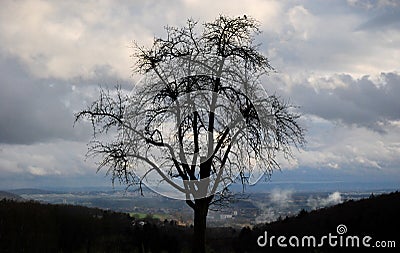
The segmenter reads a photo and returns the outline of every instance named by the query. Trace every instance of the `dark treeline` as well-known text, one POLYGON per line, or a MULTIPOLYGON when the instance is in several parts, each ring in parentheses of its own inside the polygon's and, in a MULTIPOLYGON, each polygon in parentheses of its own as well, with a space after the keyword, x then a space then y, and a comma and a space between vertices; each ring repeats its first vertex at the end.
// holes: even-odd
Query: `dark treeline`
POLYGON ((400 246, 400 191, 388 194, 384 194, 377 196, 372 195, 368 198, 356 201, 350 200, 340 204, 333 206, 308 212, 302 209, 296 217, 281 217, 278 221, 267 224, 260 224, 251 229, 249 228, 243 228, 235 242, 235 246, 236 252, 270 252, 270 247, 259 247, 256 242, 259 236, 264 234, 266 230, 269 237, 276 236, 273 245, 273 252, 370 252, 396 252, 400 246), (331 247, 326 239, 322 247, 311 248, 307 247, 291 248, 286 248, 278 247, 276 241, 278 236, 285 236, 289 239, 292 235, 301 238, 304 236, 316 236, 318 245, 322 236, 328 236, 330 232, 334 236, 338 236, 337 247, 331 247), (342 235, 344 242, 347 236, 357 236, 362 239, 365 235, 372 238, 370 242, 372 248, 364 248, 360 239, 360 247, 339 247, 339 235, 336 228, 340 225, 346 225, 347 231, 342 235), (377 241, 396 241, 395 249, 391 248, 384 248, 377 249, 374 244, 377 241))
POLYGON ((178 252, 185 247, 184 233, 172 222, 157 223, 155 219, 147 218, 144 224, 137 222, 127 214, 79 206, 42 204, 35 202, 19 202, 3 199, 0 203, 0 252, 155 252, 178 252))
MULTIPOLYGON (((20 202, 12 200, 1 200, 0 205, 0 252, 108 252, 167 253, 190 252, 191 238, 194 228, 177 226, 175 221, 160 221, 149 216, 143 220, 136 220, 127 214, 79 206, 42 204, 35 202, 20 202)), ((312 235, 317 238, 329 234, 337 235, 336 229, 339 224, 346 224, 347 232, 343 235, 372 236, 372 242, 379 240, 387 240, 396 241, 396 248, 400 247, 400 235, 398 231, 400 224, 400 192, 395 192, 357 201, 350 201, 334 206, 309 212, 302 210, 296 217, 284 217, 273 223, 257 225, 253 228, 246 227, 238 230, 231 228, 209 228, 207 232, 207 244, 208 252, 236 252, 240 253, 251 252, 318 252, 346 252, 346 248, 340 247, 304 248, 281 248, 276 246, 272 249, 267 247, 262 248, 257 245, 257 238, 267 230, 269 236, 303 236, 312 235)), ((347 252, 355 252, 356 248, 347 248, 347 252)))

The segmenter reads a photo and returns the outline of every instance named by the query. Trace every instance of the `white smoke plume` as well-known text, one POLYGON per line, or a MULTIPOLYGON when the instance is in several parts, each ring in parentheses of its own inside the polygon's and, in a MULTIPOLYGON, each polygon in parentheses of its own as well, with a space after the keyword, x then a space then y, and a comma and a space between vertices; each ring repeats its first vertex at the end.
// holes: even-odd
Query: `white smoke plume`
POLYGON ((340 193, 340 192, 337 191, 330 194, 325 198, 317 197, 309 197, 307 201, 307 205, 312 209, 316 209, 338 204, 342 202, 342 197, 340 193))
POLYGON ((275 189, 271 192, 270 197, 270 199, 271 203, 276 205, 282 208, 287 208, 293 201, 292 196, 294 192, 293 190, 285 189, 284 190, 280 189, 275 189))
POLYGON ((256 219, 256 223, 260 223, 269 222, 277 220, 283 210, 287 210, 293 202, 292 196, 294 192, 293 190, 285 189, 273 189, 269 196, 269 202, 256 202, 254 203, 261 211, 260 215, 256 219))

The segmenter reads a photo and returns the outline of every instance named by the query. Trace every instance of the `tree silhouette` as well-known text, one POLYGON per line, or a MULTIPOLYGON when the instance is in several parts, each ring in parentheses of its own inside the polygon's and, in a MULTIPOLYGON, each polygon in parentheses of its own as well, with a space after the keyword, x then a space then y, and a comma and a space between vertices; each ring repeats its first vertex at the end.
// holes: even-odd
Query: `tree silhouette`
POLYGON ((145 185, 160 193, 172 197, 184 199, 194 211, 194 229, 193 252, 205 252, 205 241, 206 219, 210 204, 224 199, 229 185, 236 180, 243 184, 254 183, 264 174, 270 175, 273 169, 279 168, 277 154, 282 153, 286 159, 292 155, 291 147, 304 144, 304 132, 297 122, 299 115, 294 112, 293 107, 275 95, 268 95, 264 90, 261 83, 265 75, 273 69, 266 57, 262 55, 254 41, 254 36, 260 32, 258 22, 250 17, 232 17, 220 16, 215 21, 205 23, 201 32, 194 20, 189 20, 184 28, 166 27, 166 38, 155 38, 152 47, 146 48, 135 44, 133 57, 136 61, 135 71, 142 74, 144 79, 127 95, 120 88, 115 91, 101 90, 99 99, 86 109, 76 114, 76 120, 83 118, 91 120, 94 132, 88 155, 101 155, 100 168, 107 167, 113 181, 116 179, 128 185, 145 185))

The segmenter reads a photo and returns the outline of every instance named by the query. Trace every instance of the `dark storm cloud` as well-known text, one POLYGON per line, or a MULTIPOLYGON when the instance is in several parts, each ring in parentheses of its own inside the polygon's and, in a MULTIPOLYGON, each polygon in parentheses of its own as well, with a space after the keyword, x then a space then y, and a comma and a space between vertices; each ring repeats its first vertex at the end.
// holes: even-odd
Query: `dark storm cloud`
POLYGON ((57 86, 49 87, 50 83, 45 83, 33 78, 25 72, 15 61, 9 59, 6 61, 2 61, 0 69, 2 91, 0 95, 0 142, 5 143, 30 143, 58 137, 64 138, 71 135, 71 115, 61 103, 60 98, 60 94, 67 92, 64 87, 57 86))
POLYGON ((61 80, 51 79, 38 79, 27 73, 19 63, 15 59, 0 60, 0 80, 1 84, 0 103, 0 143, 15 144, 31 144, 37 142, 43 142, 55 139, 73 140, 86 139, 90 136, 89 127, 82 124, 74 128, 74 112, 84 108, 85 104, 91 101, 84 102, 86 100, 93 99, 99 86, 112 86, 117 84, 121 84, 125 87, 129 86, 127 82, 121 82, 107 76, 107 68, 99 68, 98 73, 98 79, 92 80, 84 80, 76 79, 70 82, 61 80), (76 92, 81 89, 86 89, 88 94, 76 92))
POLYGON ((395 121, 400 120, 400 101, 398 96, 400 93, 400 75, 396 73, 382 73, 379 78, 379 81, 372 81, 367 75, 359 79, 355 79, 348 75, 338 75, 328 78, 321 78, 314 80, 296 84, 290 89, 283 91, 287 97, 289 97, 297 104, 301 106, 301 110, 306 113, 315 115, 327 120, 345 124, 368 128, 380 132, 384 132, 385 126, 391 121, 395 121))

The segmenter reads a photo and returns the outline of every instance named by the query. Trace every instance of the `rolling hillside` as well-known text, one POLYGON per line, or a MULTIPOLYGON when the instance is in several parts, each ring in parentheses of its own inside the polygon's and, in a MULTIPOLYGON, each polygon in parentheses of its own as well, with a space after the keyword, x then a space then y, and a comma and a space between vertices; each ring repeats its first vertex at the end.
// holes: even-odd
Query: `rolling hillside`
MULTIPOLYGON (((339 226, 346 226, 346 232, 341 235, 345 240, 347 236, 357 236, 361 238, 368 236, 372 238, 370 242, 371 246, 370 250, 377 250, 374 244, 376 241, 395 242, 396 248, 400 247, 400 235, 397 230, 400 226, 400 192, 385 194, 355 201, 348 201, 341 204, 313 211, 309 213, 303 210, 295 217, 287 217, 275 222, 268 224, 261 224, 252 229, 244 228, 236 241, 235 247, 237 252, 266 252, 269 246, 269 240, 267 246, 261 248, 255 243, 260 236, 265 235, 265 230, 271 239, 272 235, 276 237, 283 236, 289 239, 292 235, 300 238, 304 236, 313 236, 317 238, 317 246, 319 242, 318 239, 328 235, 339 236, 337 230, 339 226)), ((350 252, 354 252, 356 247, 340 247, 339 241, 336 247, 331 247, 326 240, 322 247, 318 248, 317 252, 350 252)), ((279 247, 276 241, 272 244, 275 252, 285 252, 290 250, 290 247, 285 248, 279 247)), ((307 248, 291 248, 293 252, 316 252, 314 249, 307 248)), ((391 248, 387 248, 380 252, 387 252, 391 248)), ((368 248, 362 248, 361 247, 364 253, 368 248)))
MULTIPOLYGON (((154 252, 189 252, 192 231, 192 227, 180 227, 173 221, 162 221, 149 217, 138 220, 126 214, 79 206, 42 204, 30 201, 26 202, 2 199, 0 203, 0 252, 154 252)), ((392 241, 396 243, 397 249, 400 245, 400 235, 397 231, 400 226, 400 192, 395 192, 356 201, 350 201, 334 206, 309 212, 303 211, 294 217, 286 217, 268 224, 260 224, 252 228, 246 227, 240 230, 226 227, 220 228, 209 228, 207 232, 207 246, 210 252, 267 252, 271 250, 275 252, 352 252, 360 250, 365 253, 366 248, 331 247, 325 243, 322 247, 313 247, 287 248, 278 247, 276 241, 272 247, 261 247, 257 245, 258 238, 267 232, 270 237, 312 236, 319 238, 330 234, 338 237, 337 229, 338 225, 345 225, 347 230, 343 235, 364 237, 368 236, 372 238, 371 243, 378 241, 392 241)), ((378 252, 390 252, 389 248, 378 252)))

